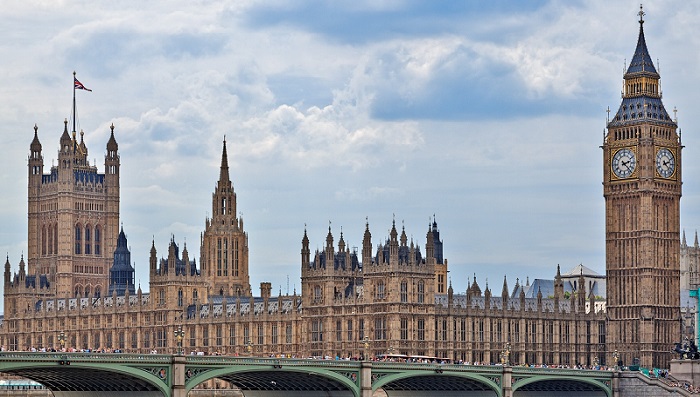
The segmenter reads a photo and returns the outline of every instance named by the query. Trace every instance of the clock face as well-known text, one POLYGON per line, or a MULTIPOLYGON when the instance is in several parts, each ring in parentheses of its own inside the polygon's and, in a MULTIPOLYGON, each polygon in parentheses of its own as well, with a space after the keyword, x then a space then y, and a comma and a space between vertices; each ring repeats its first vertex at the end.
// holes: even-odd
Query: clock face
POLYGON ((630 148, 624 148, 617 151, 614 155, 612 161, 612 169, 615 175, 619 178, 627 178, 631 176, 634 171, 636 167, 636 157, 634 153, 630 148))
POLYGON ((664 178, 669 178, 674 175, 675 167, 675 159, 673 154, 668 148, 662 148, 657 151, 656 158, 656 167, 658 174, 664 178))

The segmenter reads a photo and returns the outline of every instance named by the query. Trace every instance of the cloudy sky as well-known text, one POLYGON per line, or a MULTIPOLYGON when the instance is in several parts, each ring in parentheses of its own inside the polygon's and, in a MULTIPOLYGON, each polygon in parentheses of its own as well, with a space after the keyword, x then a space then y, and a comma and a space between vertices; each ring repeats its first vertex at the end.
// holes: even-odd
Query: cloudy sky
MULTIPOLYGON (((552 278, 559 263, 565 271, 580 263, 604 273, 604 201, 602 195, 602 142, 608 106, 614 113, 619 105, 624 64, 632 57, 638 34, 638 1, 404 1, 400 0, 308 1, 110 1, 11 0, 3 2, 0 24, 2 154, 0 172, 0 252, 8 254, 14 272, 27 244, 27 158, 35 122, 44 148, 45 172, 55 159, 64 119, 71 115, 72 71, 93 92, 77 91, 79 129, 83 129, 91 160, 104 172, 104 149, 113 123, 121 157, 121 217, 142 288, 147 289, 148 252, 153 238, 160 255, 165 255, 171 234, 196 258, 218 173, 223 138, 227 139, 231 174, 250 243, 251 284, 256 292, 260 281, 272 281, 274 293, 299 288, 301 239, 306 224, 312 249, 323 247, 330 220, 336 244, 342 228, 347 245, 360 247, 367 218, 375 245, 387 237, 393 217, 417 243, 424 245, 429 220, 436 215, 454 288, 462 292, 475 272, 483 289, 486 280, 498 292, 506 274, 511 288, 517 278, 552 278)), ((656 1, 645 4, 647 44, 662 77, 663 99, 669 113, 676 106, 684 144, 684 188, 681 222, 690 239, 700 224, 700 142, 698 105, 700 40, 700 2, 656 1)))

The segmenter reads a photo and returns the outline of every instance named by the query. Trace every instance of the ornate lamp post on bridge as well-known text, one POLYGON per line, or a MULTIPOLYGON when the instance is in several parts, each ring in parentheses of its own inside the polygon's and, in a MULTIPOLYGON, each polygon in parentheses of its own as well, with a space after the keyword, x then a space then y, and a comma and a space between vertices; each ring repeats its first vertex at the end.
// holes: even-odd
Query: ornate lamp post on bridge
POLYGON ((60 331, 60 332, 57 337, 60 347, 60 348, 62 352, 65 348, 66 335, 65 335, 64 331, 60 331))
POLYGON ((363 339, 363 345, 365 353, 365 355, 364 359, 367 360, 369 351, 370 341, 369 336, 365 335, 365 336, 363 339))
POLYGON ((251 338, 246 338, 245 343, 245 347, 246 351, 250 357, 251 355, 252 357, 252 345, 250 339, 251 338))
POLYGON ((509 365, 509 356, 511 352, 511 347, 510 342, 507 342, 504 347, 504 348, 501 352, 500 356, 502 365, 507 366, 509 365))
POLYGON ((615 365, 615 370, 617 371, 619 368, 618 364, 619 362, 619 357, 620 357, 619 353, 617 349, 615 349, 613 353, 613 358, 615 365))
POLYGON ((182 355, 183 353, 183 348, 182 350, 183 343, 183 339, 185 335, 184 330, 183 330, 181 325, 178 325, 178 327, 174 332, 174 336, 176 337, 177 345, 177 355, 182 355))

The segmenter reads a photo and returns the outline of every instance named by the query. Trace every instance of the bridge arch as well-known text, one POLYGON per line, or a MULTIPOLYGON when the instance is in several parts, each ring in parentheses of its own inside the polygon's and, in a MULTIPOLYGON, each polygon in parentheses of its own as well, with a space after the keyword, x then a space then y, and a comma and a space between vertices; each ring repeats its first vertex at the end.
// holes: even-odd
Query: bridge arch
POLYGON ((386 375, 378 379, 372 386, 373 391, 380 389, 384 389, 390 397, 392 395, 386 390, 399 390, 403 389, 410 390, 418 390, 423 382, 430 382, 436 385, 441 385, 441 389, 427 389, 425 390, 444 391, 488 391, 493 392, 493 397, 503 397, 501 385, 484 376, 472 373, 464 372, 437 373, 435 370, 425 370, 423 371, 416 371, 395 373, 386 375))
POLYGON ((313 391, 325 396, 352 397, 360 397, 360 392, 357 383, 341 373, 323 368, 315 368, 311 366, 301 366, 297 367, 285 365, 281 365, 272 368, 268 365, 263 366, 257 365, 243 365, 241 366, 228 366, 205 370, 193 375, 186 380, 186 393, 198 385, 209 380, 217 378, 228 382, 240 388, 246 396, 253 395, 264 395, 268 392, 279 391, 287 391, 286 395, 295 395, 288 393, 296 391, 302 396, 314 396, 313 391))
POLYGON ((40 383, 52 391, 56 397, 67 395, 94 395, 98 393, 105 396, 127 395, 131 392, 136 393, 140 396, 170 397, 171 389, 167 377, 173 375, 166 371, 160 374, 163 378, 144 369, 112 363, 95 363, 70 361, 71 356, 54 361, 35 361, 3 362, 0 366, 0 372, 20 376, 40 383))
POLYGON ((604 384, 599 380, 593 378, 575 377, 549 376, 532 376, 532 377, 520 379, 512 387, 514 397, 544 396, 542 393, 549 392, 553 393, 552 396, 558 396, 563 393, 574 392, 586 393, 586 396, 595 397, 613 397, 612 389, 604 384))

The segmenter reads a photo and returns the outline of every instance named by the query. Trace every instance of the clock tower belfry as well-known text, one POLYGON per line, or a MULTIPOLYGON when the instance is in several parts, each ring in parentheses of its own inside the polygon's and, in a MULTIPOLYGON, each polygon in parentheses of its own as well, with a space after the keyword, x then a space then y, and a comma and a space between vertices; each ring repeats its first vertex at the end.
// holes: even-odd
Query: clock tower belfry
POLYGON ((622 102, 616 114, 608 123, 603 145, 603 184, 606 212, 606 234, 607 312, 608 317, 606 343, 609 355, 616 350, 625 364, 630 364, 638 357, 641 365, 668 368, 670 357, 669 352, 680 337, 680 201, 682 188, 681 169, 681 140, 676 121, 669 116, 663 104, 659 81, 660 77, 647 50, 643 28, 644 14, 640 7, 638 40, 634 55, 624 76, 622 102))

